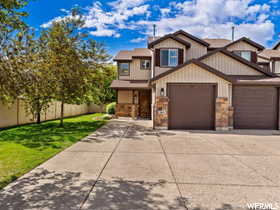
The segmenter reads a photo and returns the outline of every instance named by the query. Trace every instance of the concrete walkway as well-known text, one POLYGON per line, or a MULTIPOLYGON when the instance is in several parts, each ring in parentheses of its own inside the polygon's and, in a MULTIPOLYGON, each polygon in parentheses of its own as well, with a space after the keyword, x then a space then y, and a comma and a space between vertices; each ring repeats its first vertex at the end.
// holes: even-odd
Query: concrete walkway
POLYGON ((140 121, 114 120, 90 136, 67 149, 14 182, 0 192, 0 209, 6 210, 37 209, 74 209, 115 210, 146 209, 144 210, 185 209, 201 210, 210 209, 248 209, 247 203, 264 203, 280 207, 280 136, 278 131, 237 131, 224 133, 195 131, 152 131, 150 121, 140 121))

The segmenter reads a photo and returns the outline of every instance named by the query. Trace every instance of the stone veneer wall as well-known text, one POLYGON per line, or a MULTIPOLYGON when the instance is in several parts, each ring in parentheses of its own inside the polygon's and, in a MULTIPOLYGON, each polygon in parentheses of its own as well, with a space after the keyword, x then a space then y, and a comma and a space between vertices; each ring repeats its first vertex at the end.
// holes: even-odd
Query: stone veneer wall
POLYGON ((117 104, 116 107, 116 117, 133 117, 131 118, 136 119, 138 116, 139 109, 139 105, 135 104, 125 103, 123 104, 117 104))
POLYGON ((234 128, 234 107, 230 106, 229 109, 229 124, 228 127, 229 125, 229 130, 233 130, 234 128))
POLYGON ((234 110, 233 107, 230 107, 228 98, 224 97, 219 97, 217 98, 216 99, 216 116, 215 129, 218 130, 229 130, 233 129, 233 114, 234 110))
POLYGON ((154 109, 154 128, 163 129, 167 129, 168 127, 168 101, 169 101, 168 97, 162 96, 157 96, 156 99, 154 109))
MULTIPOLYGON (((220 97, 216 98, 216 114, 215 129, 219 131, 224 130, 222 131, 234 129, 233 128, 233 117, 234 109, 229 104, 229 102, 228 98, 224 97, 220 97)), ((154 128, 161 129, 167 129, 168 127, 168 101, 169 101, 168 97, 159 96, 157 97, 156 98, 156 102, 154 108, 154 128)))

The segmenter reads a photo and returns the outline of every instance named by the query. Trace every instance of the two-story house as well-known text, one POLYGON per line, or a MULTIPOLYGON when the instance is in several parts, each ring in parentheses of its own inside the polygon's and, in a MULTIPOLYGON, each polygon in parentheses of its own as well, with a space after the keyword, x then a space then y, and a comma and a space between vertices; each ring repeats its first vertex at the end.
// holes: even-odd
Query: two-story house
MULTIPOLYGON (((277 70, 273 70, 273 63, 270 58, 264 55, 266 51, 263 46, 245 37, 234 41, 223 39, 201 39, 182 30, 160 37, 149 37, 147 48, 135 49, 131 51, 120 51, 114 59, 118 65, 118 79, 112 82, 111 87, 117 90, 117 116, 129 116, 135 118, 152 118, 154 128, 167 129, 205 129, 226 130, 234 128, 241 129, 279 129, 280 125, 279 114, 279 97, 280 77, 276 74, 277 70)), ((273 56, 273 62, 277 59, 273 56)))

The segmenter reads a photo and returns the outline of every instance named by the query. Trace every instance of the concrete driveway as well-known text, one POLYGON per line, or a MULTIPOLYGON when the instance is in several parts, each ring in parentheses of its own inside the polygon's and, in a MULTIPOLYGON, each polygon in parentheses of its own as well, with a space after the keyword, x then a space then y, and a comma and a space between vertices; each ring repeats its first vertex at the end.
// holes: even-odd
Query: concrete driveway
POLYGON ((263 203, 280 210, 280 133, 276 131, 237 131, 224 133, 196 131, 152 131, 150 121, 136 121, 114 120, 89 137, 67 149, 8 186, 0 192, 0 209, 6 210, 11 209, 82 209, 105 210, 118 210, 143 209, 147 210, 172 209, 191 209, 195 210, 218 209, 248 209, 247 204, 263 203))

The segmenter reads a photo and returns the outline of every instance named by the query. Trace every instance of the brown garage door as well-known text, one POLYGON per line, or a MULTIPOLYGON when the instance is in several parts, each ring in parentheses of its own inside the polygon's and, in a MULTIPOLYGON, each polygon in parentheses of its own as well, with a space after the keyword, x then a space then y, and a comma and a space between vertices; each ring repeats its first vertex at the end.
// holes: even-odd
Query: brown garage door
POLYGON ((252 87, 244 86, 236 86, 233 90, 233 95, 234 117, 234 127, 238 129, 276 129, 277 127, 278 111, 277 107, 278 101, 278 93, 277 88, 273 87, 257 86, 250 86, 252 87))
POLYGON ((168 95, 170 99, 169 108, 169 129, 214 129, 214 112, 215 86, 207 84, 168 84, 168 95))

